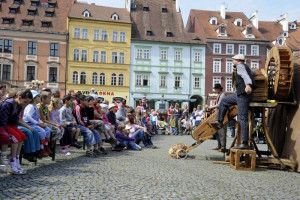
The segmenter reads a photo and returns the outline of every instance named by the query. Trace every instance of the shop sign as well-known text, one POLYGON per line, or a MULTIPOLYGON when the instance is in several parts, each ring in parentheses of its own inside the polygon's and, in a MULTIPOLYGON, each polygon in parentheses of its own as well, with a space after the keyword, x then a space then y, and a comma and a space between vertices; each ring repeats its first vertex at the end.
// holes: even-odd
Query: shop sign
MULTIPOLYGON (((100 92, 95 91, 94 94, 101 96, 114 96, 115 95, 114 92, 106 92, 98 91, 100 92)), ((89 95, 90 93, 90 91, 82 91, 80 92, 84 95, 89 95)))

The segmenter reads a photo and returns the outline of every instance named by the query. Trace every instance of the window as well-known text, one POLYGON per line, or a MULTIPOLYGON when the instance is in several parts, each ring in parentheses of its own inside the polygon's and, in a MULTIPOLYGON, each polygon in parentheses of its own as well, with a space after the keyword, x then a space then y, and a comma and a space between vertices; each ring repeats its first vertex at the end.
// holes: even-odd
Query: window
POLYGON ((99 62, 99 51, 93 51, 93 62, 99 62))
POLYGON ((106 63, 106 51, 101 51, 101 63, 106 63))
POLYGON ((216 86, 214 85, 218 83, 221 84, 221 77, 213 77, 213 83, 212 87, 216 86))
POLYGON ((161 50, 161 60, 167 60, 167 50, 163 49, 165 50, 161 50))
POLYGON ((125 42, 126 34, 125 32, 120 32, 120 42, 125 42))
POLYGON ((50 43, 50 56, 54 56, 57 57, 58 55, 59 48, 59 44, 57 43, 50 43))
POLYGON ((249 26, 248 28, 247 26, 247 34, 252 35, 253 33, 253 27, 249 26))
POLYGON ((81 60, 82 62, 86 62, 87 60, 87 50, 82 50, 81 53, 81 60))
POLYGON ((80 77, 80 84, 86 84, 86 73, 85 72, 81 72, 80 77))
POLYGON ((102 73, 100 75, 100 85, 105 85, 105 75, 106 74, 102 73))
POLYGON ((246 55, 246 45, 239 45, 239 54, 243 54, 246 55))
MULTIPOLYGON (((0 52, 4 51, 3 50, 3 41, 4 40, 0 39, 0 52)), ((1 69, 0 71, 1 73, 1 69)), ((0 77, 1 77, 1 76, 0 75, 0 77)))
POLYGON ((257 45, 251 45, 251 55, 256 56, 260 55, 259 54, 259 46, 257 45))
POLYGON ((251 63, 251 68, 255 68, 259 69, 259 61, 255 60, 252 60, 251 63))
POLYGON ((11 79, 10 75, 11 77, 11 65, 3 65, 2 78, 2 80, 10 80, 11 79))
POLYGON ((124 75, 123 74, 119 74, 119 78, 118 83, 119 86, 123 86, 124 84, 124 75))
POLYGON ((142 75, 136 75, 136 84, 137 86, 141 86, 142 84, 142 75))
POLYGON ((181 87, 181 81, 180 83, 181 77, 179 76, 175 76, 175 88, 177 88, 181 87))
POLYGON ((181 61, 181 53, 183 52, 179 51, 175 51, 175 60, 177 61, 181 61))
POLYGON ((48 78, 49 82, 57 82, 57 68, 55 67, 49 67, 49 80, 48 78))
POLYGON ((103 41, 107 41, 108 39, 107 31, 106 30, 102 30, 101 35, 101 40, 103 41))
POLYGON ((228 92, 232 92, 233 91, 232 84, 232 78, 228 77, 226 79, 226 91, 228 92))
POLYGON ((42 22, 42 27, 50 27, 52 22, 42 22))
POLYGON ((73 84, 78 84, 78 73, 79 72, 75 71, 73 72, 72 81, 73 84))
POLYGON ((200 88, 200 77, 195 77, 194 80, 194 88, 200 88))
POLYGON ((288 37, 288 32, 286 31, 282 33, 284 34, 283 35, 284 37, 288 37))
POLYGON ((160 87, 166 87, 166 75, 161 75, 160 78, 160 87))
POLYGON ((144 49, 144 59, 150 59, 150 50, 148 49, 144 49))
POLYGON ((171 32, 167 32, 166 35, 166 37, 173 37, 173 33, 171 32))
POLYGON ((4 45, 3 52, 6 53, 12 53, 12 40, 5 39, 4 41, 4 45))
POLYGON ((80 38, 80 28, 74 28, 74 38, 80 38))
POLYGON ((86 17, 90 17, 90 12, 86 10, 85 12, 84 10, 83 16, 86 17))
POLYGON ((74 49, 73 52, 73 60, 75 61, 79 61, 79 49, 74 49))
POLYGON ((194 61, 197 62, 201 62, 201 53, 199 52, 195 52, 194 55, 194 61))
POLYGON ((113 35, 113 40, 111 41, 116 42, 118 41, 118 32, 115 32, 114 30, 113 35))
POLYGON ((213 53, 216 54, 221 54, 221 44, 214 43, 213 46, 213 53))
POLYGON ((112 16, 113 21, 114 20, 118 20, 119 18, 119 17, 115 12, 112 16))
POLYGON ((242 26, 242 23, 239 21, 237 21, 236 25, 238 26, 242 26))
POLYGON ((213 25, 217 25, 217 18, 216 17, 212 17, 210 20, 210 24, 213 25))
POLYGON ((233 61, 229 60, 227 60, 226 63, 226 73, 232 73, 233 67, 233 61))
POLYGON ((18 9, 14 8, 9 8, 9 13, 15 14, 16 12, 17 14, 18 9))
POLYGON ((149 86, 149 75, 143 75, 143 80, 142 85, 145 86, 149 86))
POLYGON ((24 26, 28 26, 32 25, 33 21, 31 20, 23 20, 23 24, 24 26))
POLYGON ((167 13, 167 8, 162 8, 162 13, 167 13))
POLYGON ((221 71, 221 61, 219 60, 214 60, 213 63, 213 72, 216 73, 220 73, 221 71))
POLYGON ((235 20, 234 23, 236 26, 242 26, 242 19, 239 18, 235 20))
POLYGON ((28 15, 32 15, 32 16, 36 14, 36 10, 28 10, 28 15))
POLYGON ((234 54, 234 44, 226 44, 226 54, 234 54))
POLYGON ((56 6, 56 2, 52 2, 48 1, 48 7, 51 8, 55 8, 56 6))
POLYGON ((98 30, 94 30, 94 40, 99 40, 100 35, 100 31, 98 30))
POLYGON ((88 39, 88 29, 82 29, 82 39, 88 39))
POLYGON ((26 81, 30 81, 35 80, 35 66, 27 66, 27 72, 26 81))
POLYGON ((97 85, 98 77, 98 75, 95 71, 92 75, 92 83, 93 85, 97 85))
POLYGON ((152 36, 153 35, 152 31, 147 31, 146 34, 146 36, 152 36))
POLYGON ((31 1, 31 6, 38 6, 40 2, 38 1, 31 1))
POLYGON ((20 5, 22 2, 22 0, 14 0, 13 3, 16 4, 20 5))
POLYGON ((220 33, 222 34, 226 34, 226 27, 222 26, 220 28, 220 33))
POLYGON ((143 57, 143 49, 137 49, 136 58, 138 59, 142 59, 143 57))
POLYGON ((36 53, 37 47, 36 42, 28 41, 28 55, 36 55, 36 53))
POLYGON ((143 11, 149 11, 149 7, 145 6, 143 7, 143 11))
POLYGON ((119 64, 124 64, 125 62, 125 54, 123 53, 119 53, 119 64))
POLYGON ((45 11, 45 16, 48 17, 53 17, 54 16, 54 12, 51 12, 45 11))
POLYGON ((3 24, 9 24, 13 23, 14 19, 8 18, 3 18, 3 24))
POLYGON ((116 81, 117 77, 115 73, 114 72, 111 76, 111 84, 112 86, 116 86, 116 81))
POLYGON ((117 52, 112 52, 112 63, 118 63, 118 57, 117 52))

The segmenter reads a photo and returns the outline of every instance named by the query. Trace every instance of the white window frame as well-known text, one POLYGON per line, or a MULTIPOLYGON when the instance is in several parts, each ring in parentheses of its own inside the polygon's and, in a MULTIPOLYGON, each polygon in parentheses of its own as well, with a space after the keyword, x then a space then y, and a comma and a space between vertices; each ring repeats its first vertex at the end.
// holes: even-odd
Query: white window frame
POLYGON ((73 71, 72 76, 72 83, 74 84, 78 84, 79 82, 79 73, 77 71, 73 71))
POLYGON ((136 51, 136 59, 143 59, 143 49, 139 48, 137 48, 136 51))
POLYGON ((95 72, 93 72, 92 77, 92 85, 97 85, 98 83, 98 74, 95 72))
POLYGON ((199 76, 195 76, 194 79, 194 88, 200 88, 200 77, 199 76))
POLYGON ((120 42, 125 42, 126 38, 126 32, 120 32, 120 42))
POLYGON ((101 40, 104 41, 108 41, 108 32, 106 30, 102 30, 101 33, 101 40))
POLYGON ((228 54, 233 55, 234 53, 234 44, 226 44, 226 54, 228 54), (229 50, 229 47, 231 47, 232 51, 231 53, 227 50, 229 50))
POLYGON ((80 55, 80 50, 78 49, 73 49, 73 61, 79 61, 80 55), (75 53, 75 51, 76 51, 76 52, 75 53))
POLYGON ((214 43, 213 46, 213 54, 221 54, 222 52, 222 44, 220 43, 214 43), (219 52, 216 51, 216 49, 219 49, 219 52))
POLYGON ((232 73, 233 69, 233 61, 231 60, 226 60, 226 73, 232 73))
POLYGON ((259 56, 259 45, 251 45, 251 55, 254 56, 259 56), (256 53, 254 52, 255 50, 254 50, 256 47, 256 53))
POLYGON ((136 74, 136 81, 135 82, 136 86, 142 86, 142 75, 140 74, 136 74))
POLYGON ((81 51, 81 61, 83 62, 87 62, 88 60, 88 51, 84 49, 82 50, 81 51), (84 53, 85 50, 86 53, 84 53), (85 57, 85 61, 84 59, 85 57))
POLYGON ((123 52, 119 52, 119 64, 125 64, 125 53, 123 52))
POLYGON ((95 50, 93 52, 93 62, 99 62, 99 51, 95 50))
POLYGON ((101 51, 101 63, 106 63, 107 61, 107 55, 106 51, 101 51))
POLYGON ((251 60, 251 68, 255 68, 259 69, 259 60, 251 60))
POLYGON ((106 76, 105 73, 101 72, 103 73, 100 73, 99 78, 99 85, 105 85, 105 81, 106 81, 105 78, 106 80, 106 76))
POLYGON ((118 52, 112 52, 112 57, 110 58, 112 58, 111 62, 115 64, 119 63, 118 62, 118 52), (116 59, 115 60, 115 58, 116 58, 116 59))
POLYGON ((175 50, 175 61, 182 61, 182 51, 180 50, 175 50))
POLYGON ((143 76, 142 74, 142 86, 150 86, 150 76, 148 74, 144 74, 143 76), (144 85, 144 81, 147 80, 147 85, 144 85))
POLYGON ((111 78, 111 86, 116 86, 117 84, 117 77, 116 73, 112 73, 111 78))
POLYGON ((100 30, 98 29, 94 29, 94 40, 99 40, 100 38, 100 30))
POLYGON ((221 60, 213 60, 213 73, 221 73, 221 66, 222 68, 221 63, 222 63, 221 60), (217 66, 216 67, 217 62, 219 64, 218 69, 216 68, 217 66))
POLYGON ((167 57, 168 51, 167 49, 161 49, 160 54, 160 59, 163 60, 168 60, 168 55, 167 57))
POLYGON ((119 74, 118 79, 118 86, 124 86, 124 80, 125 78, 123 74, 119 74))
POLYGON ((216 84, 218 83, 221 84, 221 76, 213 76, 212 87, 213 89, 215 85, 216 84))
POLYGON ((175 75, 174 78, 174 88, 180 88, 183 86, 181 85, 182 83, 181 79, 181 75, 175 75), (176 87, 176 83, 179 82, 178 86, 176 87))
POLYGON ((112 34, 112 41, 114 42, 118 42, 118 35, 119 35, 117 31, 113 31, 112 34))
POLYGON ((78 38, 79 40, 80 36, 80 28, 75 27, 74 30, 74 38, 78 38))
POLYGON ((81 72, 80 75, 80 84, 87 84, 87 76, 86 72, 81 72), (84 82, 83 82, 82 78, 83 79, 82 75, 83 77, 84 75, 84 82))
POLYGON ((164 75, 160 75, 160 87, 166 87, 166 77, 168 76, 164 75))
POLYGON ((194 52, 194 61, 197 62, 201 62, 201 52, 194 52))
POLYGON ((60 68, 53 66, 48 66, 48 75, 47 79, 48 77, 48 82, 55 83, 59 82, 58 77, 59 79, 59 73, 58 69, 60 68), (56 70, 56 81, 50 81, 50 70, 51 68, 55 68, 56 70))
MULTIPOLYGON (((35 65, 26 65, 26 69, 25 78, 26 81, 33 81, 31 80, 29 80, 27 79, 28 67, 34 67, 34 76, 33 80, 37 80, 36 79, 37 75, 37 66, 35 65)), ((11 72, 11 68, 10 66, 10 70, 11 72)), ((3 69, 3 66, 2 67, 3 69)))
POLYGON ((225 86, 226 92, 233 92, 232 83, 232 78, 230 77, 226 77, 226 81, 225 86))
POLYGON ((150 49, 144 49, 143 52, 143 58, 146 59, 150 59, 150 55, 151 55, 150 49))
POLYGON ((83 28, 82 31, 82 39, 88 39, 88 29, 87 28, 83 28))
POLYGON ((239 49, 238 53, 241 54, 247 55, 247 45, 243 44, 241 44, 239 45, 239 49), (242 52, 241 51, 242 47, 244 47, 244 53, 242 52))

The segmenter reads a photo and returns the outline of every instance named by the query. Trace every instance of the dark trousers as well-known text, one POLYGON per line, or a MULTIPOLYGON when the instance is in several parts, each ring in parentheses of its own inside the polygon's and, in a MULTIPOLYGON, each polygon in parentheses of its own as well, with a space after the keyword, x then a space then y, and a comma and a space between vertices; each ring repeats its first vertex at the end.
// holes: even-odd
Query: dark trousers
POLYGON ((224 118, 228 108, 231 106, 236 105, 238 106, 238 119, 240 123, 241 127, 242 135, 242 141, 248 141, 249 139, 249 131, 248 114, 249 104, 251 101, 253 96, 252 94, 248 95, 237 96, 236 92, 234 95, 224 97, 220 103, 219 107, 219 111, 217 117, 217 119, 221 122, 225 121, 224 120, 224 118))

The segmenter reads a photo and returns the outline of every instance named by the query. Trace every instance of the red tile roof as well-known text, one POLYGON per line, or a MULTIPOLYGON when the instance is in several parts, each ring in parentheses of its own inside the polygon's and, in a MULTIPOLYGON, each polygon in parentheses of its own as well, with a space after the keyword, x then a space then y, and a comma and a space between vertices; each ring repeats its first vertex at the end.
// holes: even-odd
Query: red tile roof
POLYGON ((153 41, 169 42, 188 43, 192 43, 203 44, 203 41, 198 37, 185 31, 181 13, 176 13, 176 1, 172 0, 150 0, 152 1, 144 0, 136 0, 134 1, 136 8, 132 10, 130 14, 133 22, 132 33, 132 39, 136 40, 153 41), (153 35, 149 36, 146 35, 147 31, 151 31, 153 35), (167 32, 172 32, 172 37, 167 37, 167 32), (166 8, 168 12, 164 13, 162 12, 162 8, 166 8), (143 7, 148 7, 149 11, 143 11, 143 7))
MULTIPOLYGON (((276 40, 283 32, 282 26, 279 22, 271 21, 259 21, 259 30, 264 36, 264 37, 272 42, 276 40)), ((293 50, 296 51, 300 51, 300 23, 297 23, 297 29, 295 30, 289 29, 289 31, 288 36, 286 40, 286 44, 293 50)), ((291 24, 290 22, 289 25, 291 24)))
POLYGON ((124 8, 117 8, 94 5, 82 3, 75 3, 72 7, 69 13, 69 18, 84 19, 113 22, 124 23, 131 23, 130 16, 129 12, 124 8), (86 9, 90 12, 90 17, 84 17, 83 14, 86 9), (111 16, 115 13, 119 16, 119 20, 113 20, 111 16))
MULTIPOLYGON (((205 39, 209 39, 232 40, 252 40, 261 41, 265 39, 261 33, 253 26, 253 34, 256 38, 245 38, 245 36, 242 32, 246 29, 246 26, 252 23, 246 16, 243 12, 226 12, 226 19, 223 19, 220 14, 220 12, 216 11, 198 10, 192 9, 190 12, 190 19, 195 17, 195 21, 200 27, 200 32, 197 32, 197 35, 201 35, 205 39), (226 30, 228 37, 218 37, 218 33, 216 31, 219 27, 220 24, 226 24, 226 30), (233 22, 237 19, 242 19, 242 26, 236 26, 233 22), (213 16, 217 18, 217 25, 210 24, 210 20, 213 16)), ((193 27, 192 29, 193 24, 187 24, 187 28, 189 32, 193 32, 193 27)), ((192 23, 189 19, 188 23, 192 23)))
POLYGON ((42 27, 42 22, 45 17, 45 12, 48 8, 47 5, 49 0, 40 0, 41 4, 37 8, 37 14, 33 16, 28 16, 28 9, 33 9, 33 6, 31 6, 31 0, 23 0, 23 1, 19 8, 19 11, 15 14, 9 13, 9 8, 14 7, 18 7, 19 5, 13 4, 13 0, 7 0, 2 2, 0 13, 0 29, 9 29, 26 31, 41 32, 53 33, 66 34, 67 32, 67 15, 71 6, 74 2, 74 0, 66 0, 58 1, 56 7, 54 8, 55 12, 54 16, 50 18, 48 16, 47 19, 52 22, 50 27, 42 27), (12 17, 13 15, 14 21, 12 24, 3 24, 2 21, 6 16, 12 17), (33 20, 33 24, 30 26, 22 26, 23 20, 29 20, 33 20))

